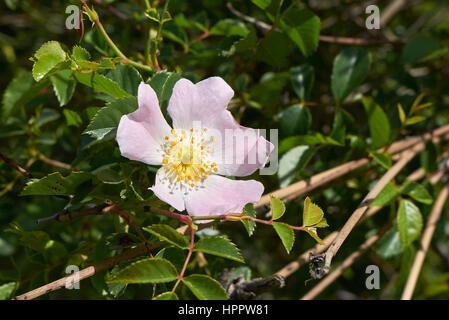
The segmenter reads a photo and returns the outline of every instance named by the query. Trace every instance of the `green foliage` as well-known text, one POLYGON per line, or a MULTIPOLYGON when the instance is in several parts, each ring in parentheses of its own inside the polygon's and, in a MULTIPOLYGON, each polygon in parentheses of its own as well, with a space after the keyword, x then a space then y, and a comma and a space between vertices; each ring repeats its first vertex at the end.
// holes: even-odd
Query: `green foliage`
POLYGON ((200 251, 205 253, 214 255, 237 261, 238 262, 244 263, 244 261, 239 250, 234 243, 233 243, 228 239, 224 237, 218 236, 208 236, 210 237, 205 237, 201 239, 196 243, 195 247, 195 251, 200 251))
POLYGON ((92 174, 88 172, 72 172, 68 177, 64 177, 59 173, 53 173, 43 178, 39 179, 32 179, 23 190, 20 195, 24 196, 29 195, 71 195, 75 193, 77 187, 84 182, 88 180, 92 179, 92 174))
POLYGON ((228 298, 226 292, 220 284, 215 280, 208 276, 204 275, 198 275, 194 274, 184 278, 182 281, 192 292, 199 300, 227 300, 228 298))
POLYGON ((130 264, 119 271, 107 282, 112 283, 164 283, 173 281, 177 279, 178 274, 174 266, 167 260, 159 258, 146 258, 130 264))
POLYGON ((174 245, 182 249, 186 249, 189 247, 189 243, 185 236, 184 236, 174 229, 167 225, 160 224, 154 225, 142 228, 146 231, 169 243, 174 245))
POLYGON ((367 50, 356 48, 343 49, 335 58, 332 69, 331 84, 332 93, 337 103, 339 103, 351 93, 366 77, 370 69, 371 59, 368 51, 367 50))
POLYGON ((282 217, 286 209, 285 204, 279 199, 271 196, 270 203, 272 215, 272 220, 276 220, 282 217))
POLYGON ((404 247, 409 246, 420 234, 422 227, 422 217, 419 208, 410 201, 406 200, 402 200, 399 207, 397 219, 400 238, 404 247))

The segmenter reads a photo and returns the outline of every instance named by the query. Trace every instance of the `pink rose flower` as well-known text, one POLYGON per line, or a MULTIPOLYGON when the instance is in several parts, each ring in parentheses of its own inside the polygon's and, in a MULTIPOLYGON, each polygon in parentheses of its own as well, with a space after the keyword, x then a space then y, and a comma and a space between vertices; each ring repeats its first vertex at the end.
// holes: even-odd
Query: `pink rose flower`
POLYGON ((240 126, 226 108, 234 93, 230 86, 220 77, 212 77, 194 84, 186 79, 179 80, 174 86, 167 110, 173 121, 171 128, 163 117, 155 91, 148 84, 140 83, 138 90, 138 108, 135 112, 122 116, 117 130, 117 140, 121 153, 124 157, 151 165, 162 165, 157 172, 155 184, 150 188, 156 196, 179 211, 186 210, 190 216, 201 216, 220 215, 228 212, 241 213, 245 204, 258 202, 265 188, 260 182, 253 180, 232 180, 222 176, 248 176, 264 165, 275 146, 259 135, 257 130, 240 126), (241 136, 236 135, 230 142, 223 137, 230 132, 240 132, 241 136))

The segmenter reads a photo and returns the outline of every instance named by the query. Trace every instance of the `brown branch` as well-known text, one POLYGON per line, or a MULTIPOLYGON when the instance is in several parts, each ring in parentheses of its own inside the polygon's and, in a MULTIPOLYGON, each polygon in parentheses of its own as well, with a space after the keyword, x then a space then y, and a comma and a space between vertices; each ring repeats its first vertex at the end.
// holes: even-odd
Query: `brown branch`
POLYGON ((42 156, 41 160, 45 163, 49 164, 53 166, 59 167, 64 169, 69 170, 71 169, 71 165, 55 160, 48 158, 44 156, 42 156))
POLYGON ((2 153, 0 153, 0 158, 8 165, 16 170, 21 174, 27 178, 30 179, 34 178, 32 177, 34 176, 25 169, 18 165, 11 159, 2 153))
MULTIPOLYGON (((339 44, 350 45, 355 45, 368 46, 372 45, 389 44, 403 44, 407 41, 403 39, 394 41, 386 40, 372 39, 368 39, 345 37, 340 37, 324 35, 319 35, 319 41, 323 42, 339 44)), ((272 25, 266 23, 246 15, 234 8, 232 4, 229 1, 226 5, 229 11, 237 17, 244 21, 245 21, 254 25, 262 31, 267 32, 272 29, 272 25)), ((281 32, 283 31, 278 28, 275 28, 276 31, 281 32)))
POLYGON ((367 250, 380 239, 380 238, 391 226, 392 221, 390 221, 382 227, 377 234, 373 236, 368 239, 355 251, 350 255, 336 268, 305 295, 300 300, 310 300, 316 297, 320 293, 336 279, 341 275, 346 268, 350 266, 367 250))
POLYGON ((409 276, 402 295, 401 300, 411 300, 421 269, 430 245, 434 231, 435 231, 436 225, 439 219, 444 205, 448 197, 449 193, 449 184, 446 184, 440 192, 433 206, 423 233, 420 244, 420 248, 417 253, 414 260, 409 276))
POLYGON ((372 190, 367 194, 358 207, 352 214, 340 231, 338 235, 326 252, 325 257, 325 264, 323 269, 325 273, 329 272, 330 267, 332 260, 352 230, 364 214, 368 211, 370 203, 383 189, 405 166, 418 152, 424 149, 424 144, 418 144, 418 145, 409 150, 404 151, 401 159, 396 162, 376 184, 372 190))

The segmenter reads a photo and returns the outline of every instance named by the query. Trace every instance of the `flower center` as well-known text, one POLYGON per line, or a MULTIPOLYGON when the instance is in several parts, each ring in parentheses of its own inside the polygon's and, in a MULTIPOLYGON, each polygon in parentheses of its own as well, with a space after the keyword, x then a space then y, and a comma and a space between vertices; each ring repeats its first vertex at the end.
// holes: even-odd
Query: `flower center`
POLYGON ((179 130, 172 129, 170 136, 165 136, 165 141, 161 147, 163 154, 163 159, 162 163, 165 171, 165 180, 170 184, 171 190, 178 189, 188 192, 197 189, 211 173, 212 171, 217 172, 218 170, 216 163, 213 163, 209 160, 211 151, 209 144, 215 141, 215 138, 206 139, 205 135, 207 128, 202 129, 192 128, 189 131, 177 129, 179 130))

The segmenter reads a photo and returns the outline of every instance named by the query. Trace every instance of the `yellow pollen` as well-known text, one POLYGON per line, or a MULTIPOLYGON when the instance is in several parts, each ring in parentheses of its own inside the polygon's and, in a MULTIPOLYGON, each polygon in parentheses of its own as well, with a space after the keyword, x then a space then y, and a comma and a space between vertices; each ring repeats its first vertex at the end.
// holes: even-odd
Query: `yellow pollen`
POLYGON ((203 132, 207 132, 207 128, 202 129, 205 131, 203 132))
POLYGON ((169 163, 168 162, 168 159, 166 158, 164 159, 163 159, 162 163, 165 164, 169 163))
POLYGON ((212 142, 215 142, 216 140, 213 136, 211 139, 212 142))
POLYGON ((165 136, 165 140, 168 140, 170 138, 167 136, 165 136))
POLYGON ((169 143, 172 145, 170 146, 174 146, 178 143, 174 141, 173 141, 169 143))
POLYGON ((219 170, 216 168, 217 167, 213 168, 214 172, 217 172, 219 170))

